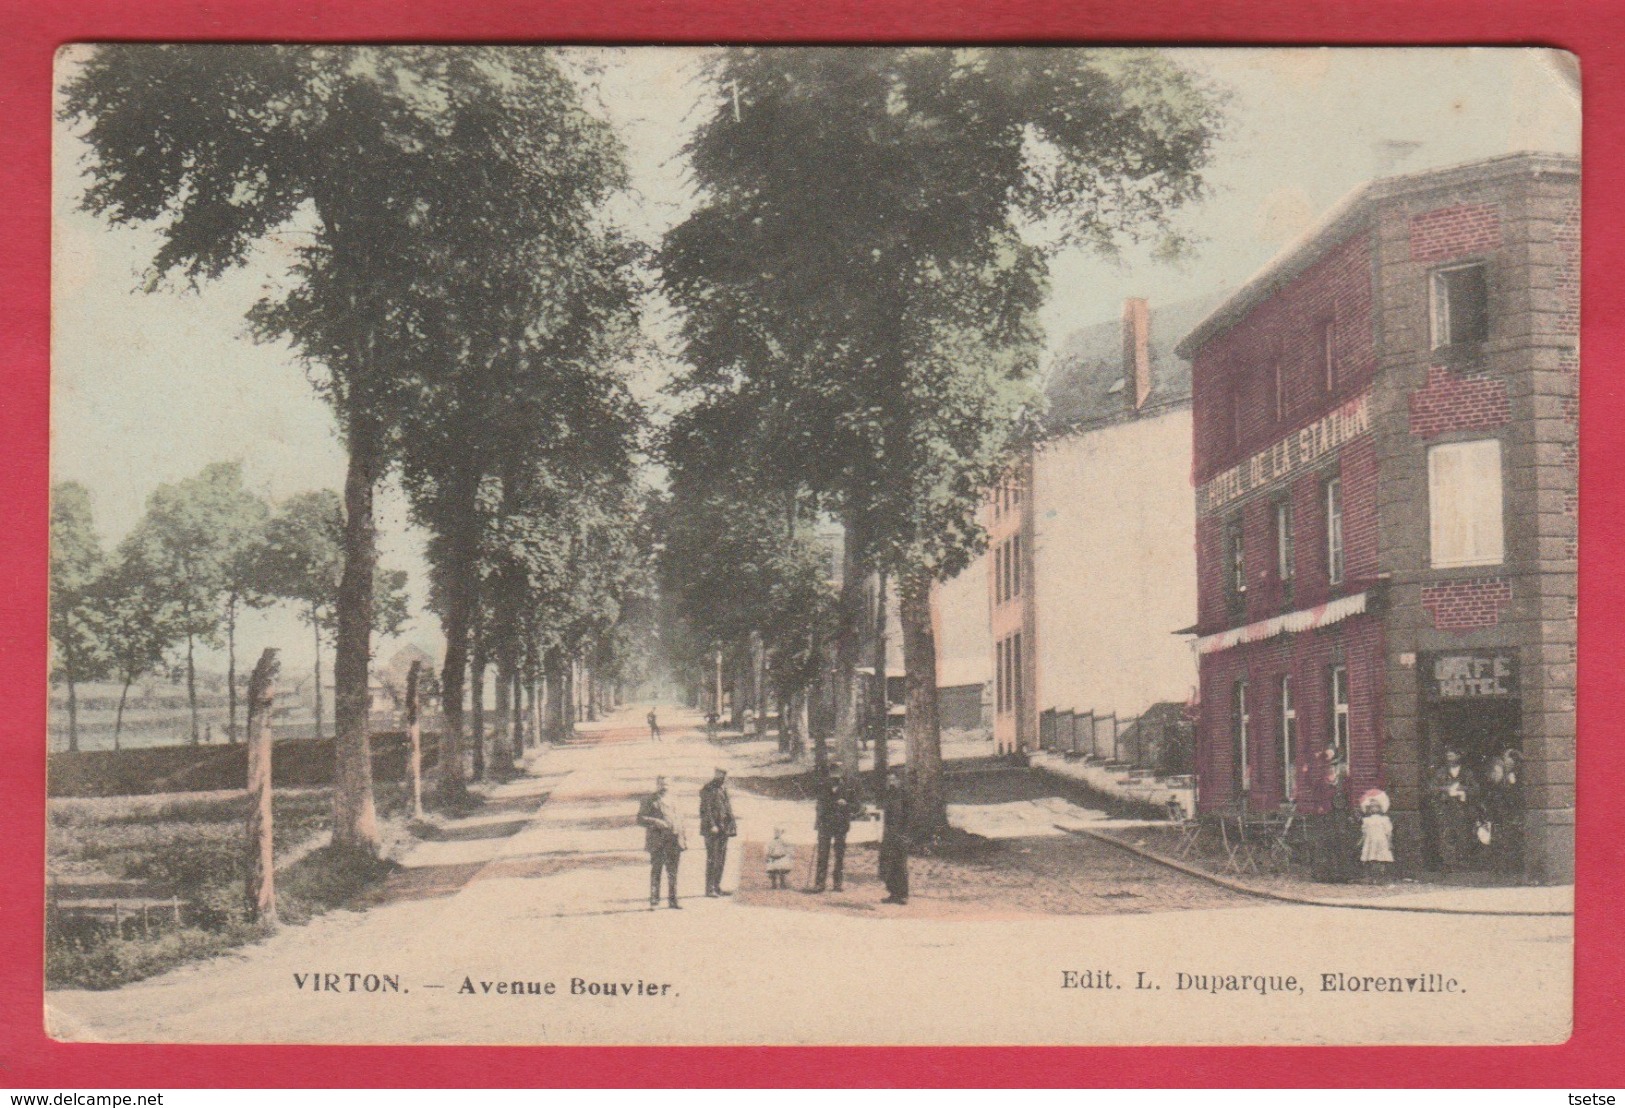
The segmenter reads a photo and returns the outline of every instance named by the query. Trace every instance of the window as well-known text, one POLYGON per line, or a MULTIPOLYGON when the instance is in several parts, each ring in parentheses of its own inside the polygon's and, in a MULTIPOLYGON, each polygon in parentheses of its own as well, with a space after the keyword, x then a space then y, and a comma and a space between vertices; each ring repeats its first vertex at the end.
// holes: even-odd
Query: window
POLYGON ((1334 585, 1342 583, 1344 576, 1344 544, 1340 478, 1334 478, 1326 483, 1325 494, 1328 582, 1334 585))
POLYGON ((1245 593, 1247 585, 1245 558, 1245 536, 1242 520, 1238 518, 1231 521, 1227 527, 1227 558, 1229 569, 1227 580, 1231 597, 1239 597, 1245 593))
POLYGON ((1488 295, 1485 265, 1471 264, 1438 270, 1431 275, 1432 345, 1434 349, 1481 342, 1488 338, 1488 295))
POLYGON ((1349 696, 1347 670, 1344 665, 1335 665, 1330 671, 1331 730, 1329 740, 1340 760, 1347 761, 1349 749, 1349 696))
POLYGON ((998 640, 995 645, 996 649, 995 670, 995 691, 996 713, 1001 715, 1006 711, 1005 652, 1006 644, 1004 640, 998 640))
POLYGON ((1286 375, 1281 361, 1277 359, 1273 368, 1275 421, 1280 422, 1285 421, 1287 409, 1286 386, 1286 375))
POLYGON ((1498 564, 1504 556, 1501 449, 1496 439, 1434 445, 1428 451, 1431 565, 1438 568, 1498 564))
POLYGON ((1278 579, 1284 583, 1291 582, 1294 574, 1294 551, 1292 527, 1292 513, 1290 500, 1283 499, 1276 502, 1274 506, 1274 516, 1278 579))
POLYGON ((1010 541, 1010 552, 1009 559, 1011 567, 1011 597, 1021 596, 1022 588, 1022 542, 1021 535, 1019 531, 1010 541))
POLYGON ((1338 378, 1335 341, 1336 337, 1335 322, 1328 319, 1320 325, 1317 345, 1320 363, 1321 377, 1325 391, 1329 393, 1334 392, 1338 386, 1338 378))
POLYGON ((1022 663, 1021 632, 1017 632, 1010 637, 1011 669, 1011 686, 1008 696, 1010 710, 1019 712, 1020 705, 1022 700, 1022 663))
POLYGON ((1247 681, 1238 679, 1233 686, 1233 766, 1232 783, 1239 783, 1237 790, 1237 799, 1250 790, 1249 741, 1250 719, 1247 698, 1247 681))
POLYGON ((1282 675, 1279 682, 1281 714, 1283 798, 1290 801, 1295 795, 1298 750, 1297 717, 1292 694, 1291 675, 1282 675))

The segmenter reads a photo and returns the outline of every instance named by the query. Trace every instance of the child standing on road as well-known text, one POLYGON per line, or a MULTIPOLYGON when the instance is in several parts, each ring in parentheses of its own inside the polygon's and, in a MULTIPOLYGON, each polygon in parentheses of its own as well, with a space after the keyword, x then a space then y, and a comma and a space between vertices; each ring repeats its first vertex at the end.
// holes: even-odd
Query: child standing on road
POLYGON ((765 867, 769 880, 771 889, 787 889, 788 874, 791 868, 791 848, 784 840, 784 827, 775 827, 773 835, 765 850, 766 863, 765 867))
POLYGON ((1362 838, 1361 857, 1367 880, 1374 883, 1387 883, 1386 872, 1394 861, 1392 850, 1392 822, 1387 813, 1391 802, 1385 792, 1374 789, 1364 795, 1361 805, 1362 817, 1361 824, 1362 838))

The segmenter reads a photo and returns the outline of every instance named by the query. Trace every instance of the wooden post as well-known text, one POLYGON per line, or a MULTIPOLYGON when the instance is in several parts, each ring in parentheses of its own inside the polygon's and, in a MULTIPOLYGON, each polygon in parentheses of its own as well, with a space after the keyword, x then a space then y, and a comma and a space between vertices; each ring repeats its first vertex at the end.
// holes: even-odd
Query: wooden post
POLYGON ((266 648, 252 673, 248 694, 246 738, 248 743, 247 789, 248 793, 246 907, 251 920, 274 924, 277 919, 274 885, 272 798, 272 707, 279 664, 276 648, 266 648))
POLYGON ((409 743, 408 767, 414 818, 422 818, 424 814, 422 802, 420 701, 420 682, 421 660, 412 660, 407 676, 405 709, 409 743))

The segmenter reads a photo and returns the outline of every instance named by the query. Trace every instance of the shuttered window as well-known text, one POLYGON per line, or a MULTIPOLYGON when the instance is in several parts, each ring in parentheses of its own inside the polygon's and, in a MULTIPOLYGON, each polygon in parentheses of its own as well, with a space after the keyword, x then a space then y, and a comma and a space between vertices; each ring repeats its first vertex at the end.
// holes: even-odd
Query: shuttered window
POLYGON ((1500 441, 1494 439, 1434 445, 1428 451, 1431 565, 1438 568, 1500 564, 1504 557, 1502 470, 1500 441))

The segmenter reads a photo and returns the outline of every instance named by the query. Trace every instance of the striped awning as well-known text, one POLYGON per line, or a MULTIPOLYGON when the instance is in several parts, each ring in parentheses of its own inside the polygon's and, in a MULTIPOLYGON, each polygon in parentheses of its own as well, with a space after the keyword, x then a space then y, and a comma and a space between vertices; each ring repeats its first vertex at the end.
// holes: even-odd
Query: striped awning
POLYGON ((1243 644, 1263 641, 1279 635, 1317 629, 1367 611, 1368 592, 1362 592, 1317 605, 1196 639, 1196 647, 1198 654, 1210 654, 1243 644))

